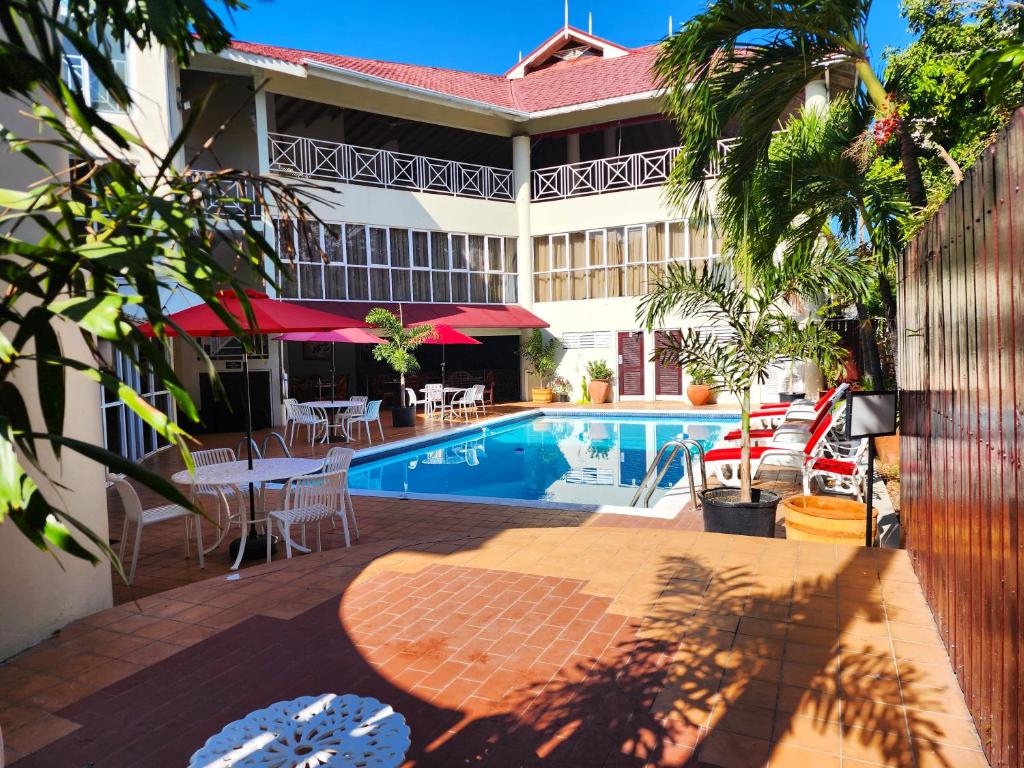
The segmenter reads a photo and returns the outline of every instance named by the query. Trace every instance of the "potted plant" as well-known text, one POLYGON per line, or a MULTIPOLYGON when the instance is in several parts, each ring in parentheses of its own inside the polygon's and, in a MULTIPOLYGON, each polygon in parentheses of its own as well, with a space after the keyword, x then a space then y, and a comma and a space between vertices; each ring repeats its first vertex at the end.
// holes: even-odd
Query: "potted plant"
POLYGON ((408 427, 415 425, 415 406, 408 406, 406 400, 405 375, 419 370, 419 364, 412 352, 435 333, 432 325, 419 325, 409 328, 405 328, 401 319, 388 310, 378 307, 370 311, 365 318, 367 323, 381 331, 383 342, 373 347, 372 353, 375 360, 387 363, 399 376, 399 392, 396 406, 392 408, 392 423, 394 427, 408 427))
POLYGON ((560 376, 556 376, 551 382, 551 389, 558 402, 568 402, 572 391, 572 386, 567 378, 560 376))
POLYGON ((586 366, 587 374, 590 378, 588 385, 589 399, 595 404, 602 404, 608 402, 611 388, 612 371, 604 360, 599 359, 588 362, 586 366))
POLYGON ((555 355, 560 345, 557 339, 553 337, 545 341, 542 331, 535 328, 526 341, 523 348, 523 355, 529 363, 528 372, 538 376, 540 386, 532 388, 532 402, 537 403, 548 403, 552 401, 553 393, 548 384, 557 369, 555 355))
MULTIPOLYGON (((797 372, 798 361, 794 359, 790 359, 787 364, 786 371, 778 396, 781 402, 791 402, 805 398, 805 387, 802 374, 797 372)), ((800 364, 801 369, 804 367, 800 364)))
POLYGON ((859 290, 867 274, 863 263, 835 243, 816 239, 790 241, 779 248, 778 241, 758 242, 749 238, 745 224, 734 239, 725 231, 726 257, 702 273, 685 264, 672 264, 641 303, 638 314, 650 330, 666 326, 665 318, 671 313, 687 318, 700 318, 730 330, 725 334, 706 334, 696 327, 670 336, 656 354, 662 365, 698 366, 711 375, 713 385, 736 396, 741 410, 741 456, 738 487, 705 488, 699 493, 706 531, 736 534, 773 536, 779 494, 752 486, 750 423, 752 387, 765 381, 772 366, 782 358, 813 359, 829 366, 846 355, 838 334, 818 321, 800 321, 791 315, 789 300, 794 295, 816 295, 823 290, 859 290))
POLYGON ((691 365, 686 369, 690 380, 687 389, 687 397, 693 406, 701 406, 715 403, 714 376, 712 372, 699 365, 691 365))

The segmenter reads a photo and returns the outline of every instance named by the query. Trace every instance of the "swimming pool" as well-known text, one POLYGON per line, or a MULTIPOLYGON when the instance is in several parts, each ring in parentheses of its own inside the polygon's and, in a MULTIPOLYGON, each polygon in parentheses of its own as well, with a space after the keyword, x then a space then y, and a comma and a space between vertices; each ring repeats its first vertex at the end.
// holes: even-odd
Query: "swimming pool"
MULTIPOLYGON (((465 429, 453 437, 436 436, 357 455, 350 473, 349 484, 352 491, 417 498, 457 498, 465 500, 518 501, 534 506, 627 507, 662 444, 681 434, 701 441, 709 449, 723 432, 736 427, 739 417, 717 414, 613 415, 576 412, 569 416, 556 413, 512 417, 487 426, 465 429)), ((650 504, 685 476, 682 462, 676 460, 668 470, 650 504)))

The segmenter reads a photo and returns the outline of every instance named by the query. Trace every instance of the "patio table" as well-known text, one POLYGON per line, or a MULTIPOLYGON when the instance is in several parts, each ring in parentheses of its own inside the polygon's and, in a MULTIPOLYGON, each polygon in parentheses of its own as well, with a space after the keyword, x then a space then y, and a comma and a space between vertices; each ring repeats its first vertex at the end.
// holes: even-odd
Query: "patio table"
MULTIPOLYGON (((453 414, 451 404, 457 394, 465 391, 466 387, 449 387, 445 386, 442 391, 442 403, 440 420, 444 421, 446 413, 453 414), (452 397, 446 402, 444 402, 444 397, 450 395, 452 397)), ((418 390, 422 394, 426 394, 426 388, 418 390)), ((455 418, 453 415, 449 418, 455 418)))
POLYGON ((205 768, 216 765, 222 768, 297 768, 314 764, 326 768, 350 768, 355 765, 370 768, 396 768, 401 765, 411 744, 409 727, 402 716, 391 707, 373 698, 353 695, 322 694, 278 702, 230 723, 190 757, 189 768, 205 768))
MULTIPOLYGON (((184 485, 235 486, 257 485, 316 472, 323 466, 323 461, 318 459, 288 458, 272 458, 270 459, 254 459, 250 470, 247 461, 226 462, 196 468, 194 473, 184 469, 171 476, 173 482, 184 485)), ((237 556, 230 570, 237 570, 245 554, 249 528, 255 526, 256 520, 254 510, 249 522, 240 521, 241 533, 237 556)), ((211 548, 219 546, 226 532, 226 528, 211 548)))
MULTIPOLYGON (((341 410, 351 408, 362 404, 358 401, 348 400, 319 400, 305 402, 301 404, 303 405, 325 410, 341 410)), ((342 418, 339 423, 342 433, 346 441, 351 441, 351 436, 348 431, 346 420, 342 418)), ((330 428, 328 428, 324 438, 321 442, 330 442, 330 428)))

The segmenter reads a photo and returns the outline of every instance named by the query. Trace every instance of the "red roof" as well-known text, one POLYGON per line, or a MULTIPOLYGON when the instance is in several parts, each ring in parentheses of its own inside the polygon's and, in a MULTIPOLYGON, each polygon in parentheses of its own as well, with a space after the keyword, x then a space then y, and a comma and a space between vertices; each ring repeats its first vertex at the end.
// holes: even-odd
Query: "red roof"
POLYGON ((500 108, 522 112, 534 112, 621 97, 652 91, 657 87, 651 69, 657 50, 657 45, 634 49, 625 55, 612 58, 589 56, 570 62, 560 62, 517 78, 417 65, 397 63, 239 41, 233 41, 232 48, 238 51, 305 66, 319 64, 445 95, 474 101, 500 108))
MULTIPOLYGON (((433 324, 443 324, 457 328, 545 328, 549 324, 519 305, 439 304, 403 302, 401 306, 401 315, 405 325, 428 323, 433 324)), ((383 307, 398 315, 400 306, 395 303, 338 301, 298 301, 292 302, 336 315, 342 320, 338 326, 351 325, 357 321, 362 324, 367 314, 375 307, 383 307)))

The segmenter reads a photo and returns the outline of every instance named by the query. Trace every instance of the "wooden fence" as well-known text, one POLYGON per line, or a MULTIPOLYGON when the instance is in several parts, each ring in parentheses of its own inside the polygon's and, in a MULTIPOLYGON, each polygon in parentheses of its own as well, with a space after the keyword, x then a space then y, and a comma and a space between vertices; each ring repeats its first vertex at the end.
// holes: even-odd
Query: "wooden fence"
POLYGON ((902 511, 908 546, 992 765, 1022 767, 1022 619, 1020 590, 1024 560, 1020 504, 1024 401, 1024 108, 920 233, 902 259, 900 281, 899 353, 902 396, 902 511))

